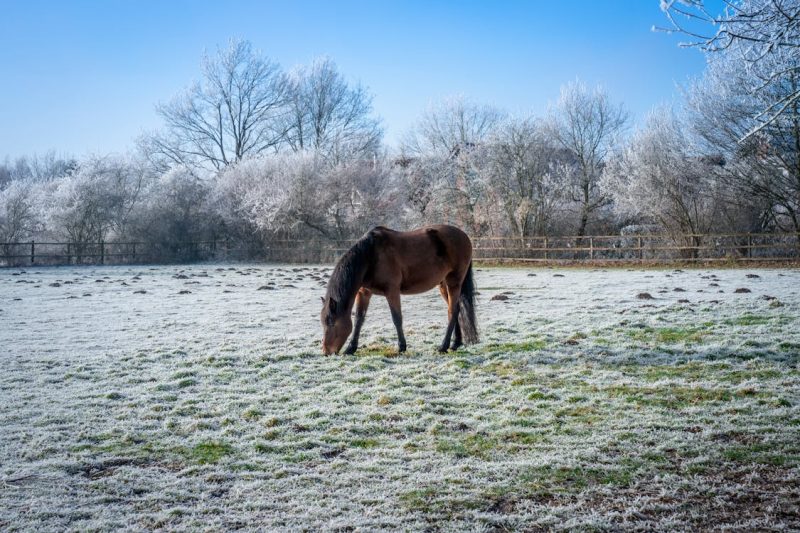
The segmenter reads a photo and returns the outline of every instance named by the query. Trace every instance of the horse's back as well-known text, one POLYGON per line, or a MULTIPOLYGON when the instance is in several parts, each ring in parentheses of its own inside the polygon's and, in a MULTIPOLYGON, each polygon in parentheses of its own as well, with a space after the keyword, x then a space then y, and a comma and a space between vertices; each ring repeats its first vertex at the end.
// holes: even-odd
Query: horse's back
POLYGON ((469 237, 460 229, 449 225, 432 225, 406 232, 400 232, 381 227, 375 228, 370 232, 376 242, 378 249, 376 269, 373 273, 377 291, 382 291, 382 286, 399 281, 402 293, 417 293, 429 290, 439 284, 449 275, 461 278, 465 275, 471 261, 472 247, 469 237))

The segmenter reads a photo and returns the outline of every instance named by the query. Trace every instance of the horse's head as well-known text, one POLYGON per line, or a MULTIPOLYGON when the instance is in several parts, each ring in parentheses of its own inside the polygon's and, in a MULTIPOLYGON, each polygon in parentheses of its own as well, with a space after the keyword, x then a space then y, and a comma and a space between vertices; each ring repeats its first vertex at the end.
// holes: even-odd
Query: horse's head
POLYGON ((339 352, 345 343, 352 330, 352 321, 349 313, 344 309, 343 304, 329 296, 323 299, 323 307, 321 313, 321 321, 323 328, 322 350, 324 355, 328 355, 339 352))

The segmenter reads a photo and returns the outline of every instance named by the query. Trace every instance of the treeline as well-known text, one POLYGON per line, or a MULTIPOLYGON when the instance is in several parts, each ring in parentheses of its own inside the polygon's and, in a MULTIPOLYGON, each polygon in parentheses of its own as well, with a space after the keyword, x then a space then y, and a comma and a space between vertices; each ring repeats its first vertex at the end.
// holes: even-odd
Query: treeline
POLYGON ((157 110, 165 122, 162 130, 142 136, 128 154, 89 157, 78 160, 53 153, 10 160, 0 165, 0 242, 55 240, 75 243, 129 240, 169 243, 221 239, 266 243, 281 238, 348 240, 379 224, 400 228, 443 222, 457 224, 474 236, 518 236, 614 234, 624 232, 690 233, 800 231, 800 102, 796 99, 768 121, 758 114, 777 100, 797 93, 799 81, 794 55, 782 56, 783 70, 770 65, 771 76, 785 76, 766 93, 751 90, 759 74, 741 58, 737 43, 714 53, 704 77, 687 86, 682 106, 657 109, 635 129, 626 111, 601 89, 570 82, 545 116, 511 116, 502 109, 457 98, 427 109, 398 147, 388 150, 367 89, 348 82, 329 58, 288 72, 253 50, 248 42, 235 42, 203 61, 203 78, 157 110))

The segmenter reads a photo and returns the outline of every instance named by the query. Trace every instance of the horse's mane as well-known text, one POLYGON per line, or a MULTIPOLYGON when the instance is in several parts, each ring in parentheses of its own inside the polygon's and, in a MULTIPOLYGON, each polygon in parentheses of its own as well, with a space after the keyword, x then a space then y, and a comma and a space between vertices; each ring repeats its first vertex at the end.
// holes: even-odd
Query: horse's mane
POLYGON ((374 239, 372 232, 368 232, 353 245, 339 260, 332 273, 327 286, 326 299, 333 298, 339 304, 337 315, 345 309, 347 301, 359 288, 364 271, 368 266, 373 257, 374 239))

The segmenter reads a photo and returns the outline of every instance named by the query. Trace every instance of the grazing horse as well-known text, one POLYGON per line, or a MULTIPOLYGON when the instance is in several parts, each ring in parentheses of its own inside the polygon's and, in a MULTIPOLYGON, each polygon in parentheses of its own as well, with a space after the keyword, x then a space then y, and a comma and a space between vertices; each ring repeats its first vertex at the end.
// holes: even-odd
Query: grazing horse
POLYGON ((351 314, 354 304, 356 320, 352 337, 345 353, 352 354, 357 350, 359 336, 372 294, 386 296, 397 332, 399 352, 406 351, 406 342, 402 327, 401 294, 415 294, 427 291, 437 286, 448 307, 448 327, 439 351, 456 350, 464 343, 478 343, 478 336, 474 305, 475 291, 472 269, 472 245, 468 236, 458 228, 446 225, 434 225, 407 232, 399 232, 383 227, 376 227, 365 234, 338 261, 329 280, 321 314, 323 333, 322 349, 325 355, 339 352, 353 329, 351 314), (455 334, 451 346, 451 335, 455 334))

